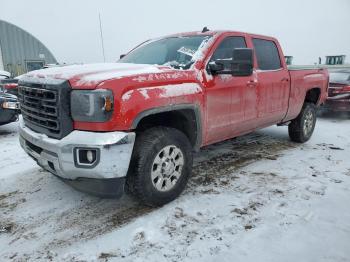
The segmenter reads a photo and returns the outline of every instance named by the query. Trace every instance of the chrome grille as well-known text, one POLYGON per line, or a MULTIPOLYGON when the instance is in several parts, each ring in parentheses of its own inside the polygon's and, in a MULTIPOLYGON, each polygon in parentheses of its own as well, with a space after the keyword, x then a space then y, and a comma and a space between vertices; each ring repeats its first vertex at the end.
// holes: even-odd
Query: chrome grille
POLYGON ((59 133, 60 131, 59 119, 58 94, 57 90, 51 90, 39 88, 23 86, 18 86, 18 96, 21 106, 21 112, 24 119, 30 123, 41 127, 47 129, 52 133, 59 133))
POLYGON ((73 130, 73 122, 70 111, 70 97, 71 87, 68 81, 59 79, 51 79, 28 77, 30 78, 22 77, 18 83, 18 97, 20 102, 21 110, 25 126, 35 131, 56 139, 60 139, 70 134, 73 130))

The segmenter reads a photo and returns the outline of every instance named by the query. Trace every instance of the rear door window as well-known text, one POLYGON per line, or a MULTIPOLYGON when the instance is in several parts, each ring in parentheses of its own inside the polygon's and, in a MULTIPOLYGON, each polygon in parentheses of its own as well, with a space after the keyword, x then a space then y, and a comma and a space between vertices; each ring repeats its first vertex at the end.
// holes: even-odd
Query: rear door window
POLYGON ((280 58, 276 44, 272 41, 261 39, 254 38, 253 43, 257 60, 259 69, 264 70, 276 70, 281 68, 281 62, 280 58))

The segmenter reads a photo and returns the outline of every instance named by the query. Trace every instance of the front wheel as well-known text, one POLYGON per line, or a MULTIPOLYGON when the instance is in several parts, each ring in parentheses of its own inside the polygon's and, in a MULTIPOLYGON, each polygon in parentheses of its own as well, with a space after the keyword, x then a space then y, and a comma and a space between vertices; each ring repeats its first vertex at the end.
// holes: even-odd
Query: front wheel
POLYGON ((289 135, 292 141, 300 143, 303 143, 309 140, 313 133, 316 123, 316 107, 314 104, 310 103, 305 103, 302 108, 301 112, 300 113, 296 119, 292 120, 288 127, 289 135))
POLYGON ((184 134, 176 129, 164 127, 156 127, 145 131, 138 136, 135 143, 134 150, 129 171, 127 178, 127 186, 129 191, 145 204, 151 206, 161 206, 175 199, 184 189, 191 173, 192 163, 192 148, 190 142, 184 134))

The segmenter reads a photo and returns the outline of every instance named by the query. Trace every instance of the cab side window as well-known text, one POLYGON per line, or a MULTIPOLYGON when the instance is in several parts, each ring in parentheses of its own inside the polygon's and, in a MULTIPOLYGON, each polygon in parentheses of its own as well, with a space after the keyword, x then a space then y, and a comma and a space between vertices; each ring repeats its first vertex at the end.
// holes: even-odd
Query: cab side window
POLYGON ((276 70, 282 68, 280 57, 278 51, 276 44, 272 41, 261 39, 254 38, 253 41, 255 52, 257 59, 259 69, 264 70, 276 70))
POLYGON ((244 37, 239 37, 233 36, 235 37, 228 37, 223 40, 219 45, 213 54, 209 62, 213 61, 218 60, 228 60, 232 59, 233 51, 236 48, 246 48, 247 46, 244 37))
POLYGON ((210 62, 218 60, 222 60, 224 67, 225 70, 230 70, 231 65, 229 60, 232 60, 233 56, 233 50, 236 48, 246 48, 247 46, 244 37, 239 37, 233 36, 235 37, 228 37, 223 40, 219 45, 213 54, 210 60, 210 62))

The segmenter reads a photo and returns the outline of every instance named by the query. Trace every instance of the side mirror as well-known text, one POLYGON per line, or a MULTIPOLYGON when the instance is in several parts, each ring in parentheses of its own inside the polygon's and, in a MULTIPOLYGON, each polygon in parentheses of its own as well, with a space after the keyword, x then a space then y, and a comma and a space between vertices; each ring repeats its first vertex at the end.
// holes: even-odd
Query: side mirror
POLYGON ((120 60, 121 59, 127 55, 125 54, 121 54, 120 56, 120 60))
POLYGON ((233 50, 232 68, 231 66, 233 76, 249 76, 252 74, 253 70, 253 51, 252 49, 244 48, 237 48, 233 50))
POLYGON ((219 72, 224 70, 224 64, 217 61, 213 61, 209 63, 209 71, 214 75, 219 73, 219 72))

